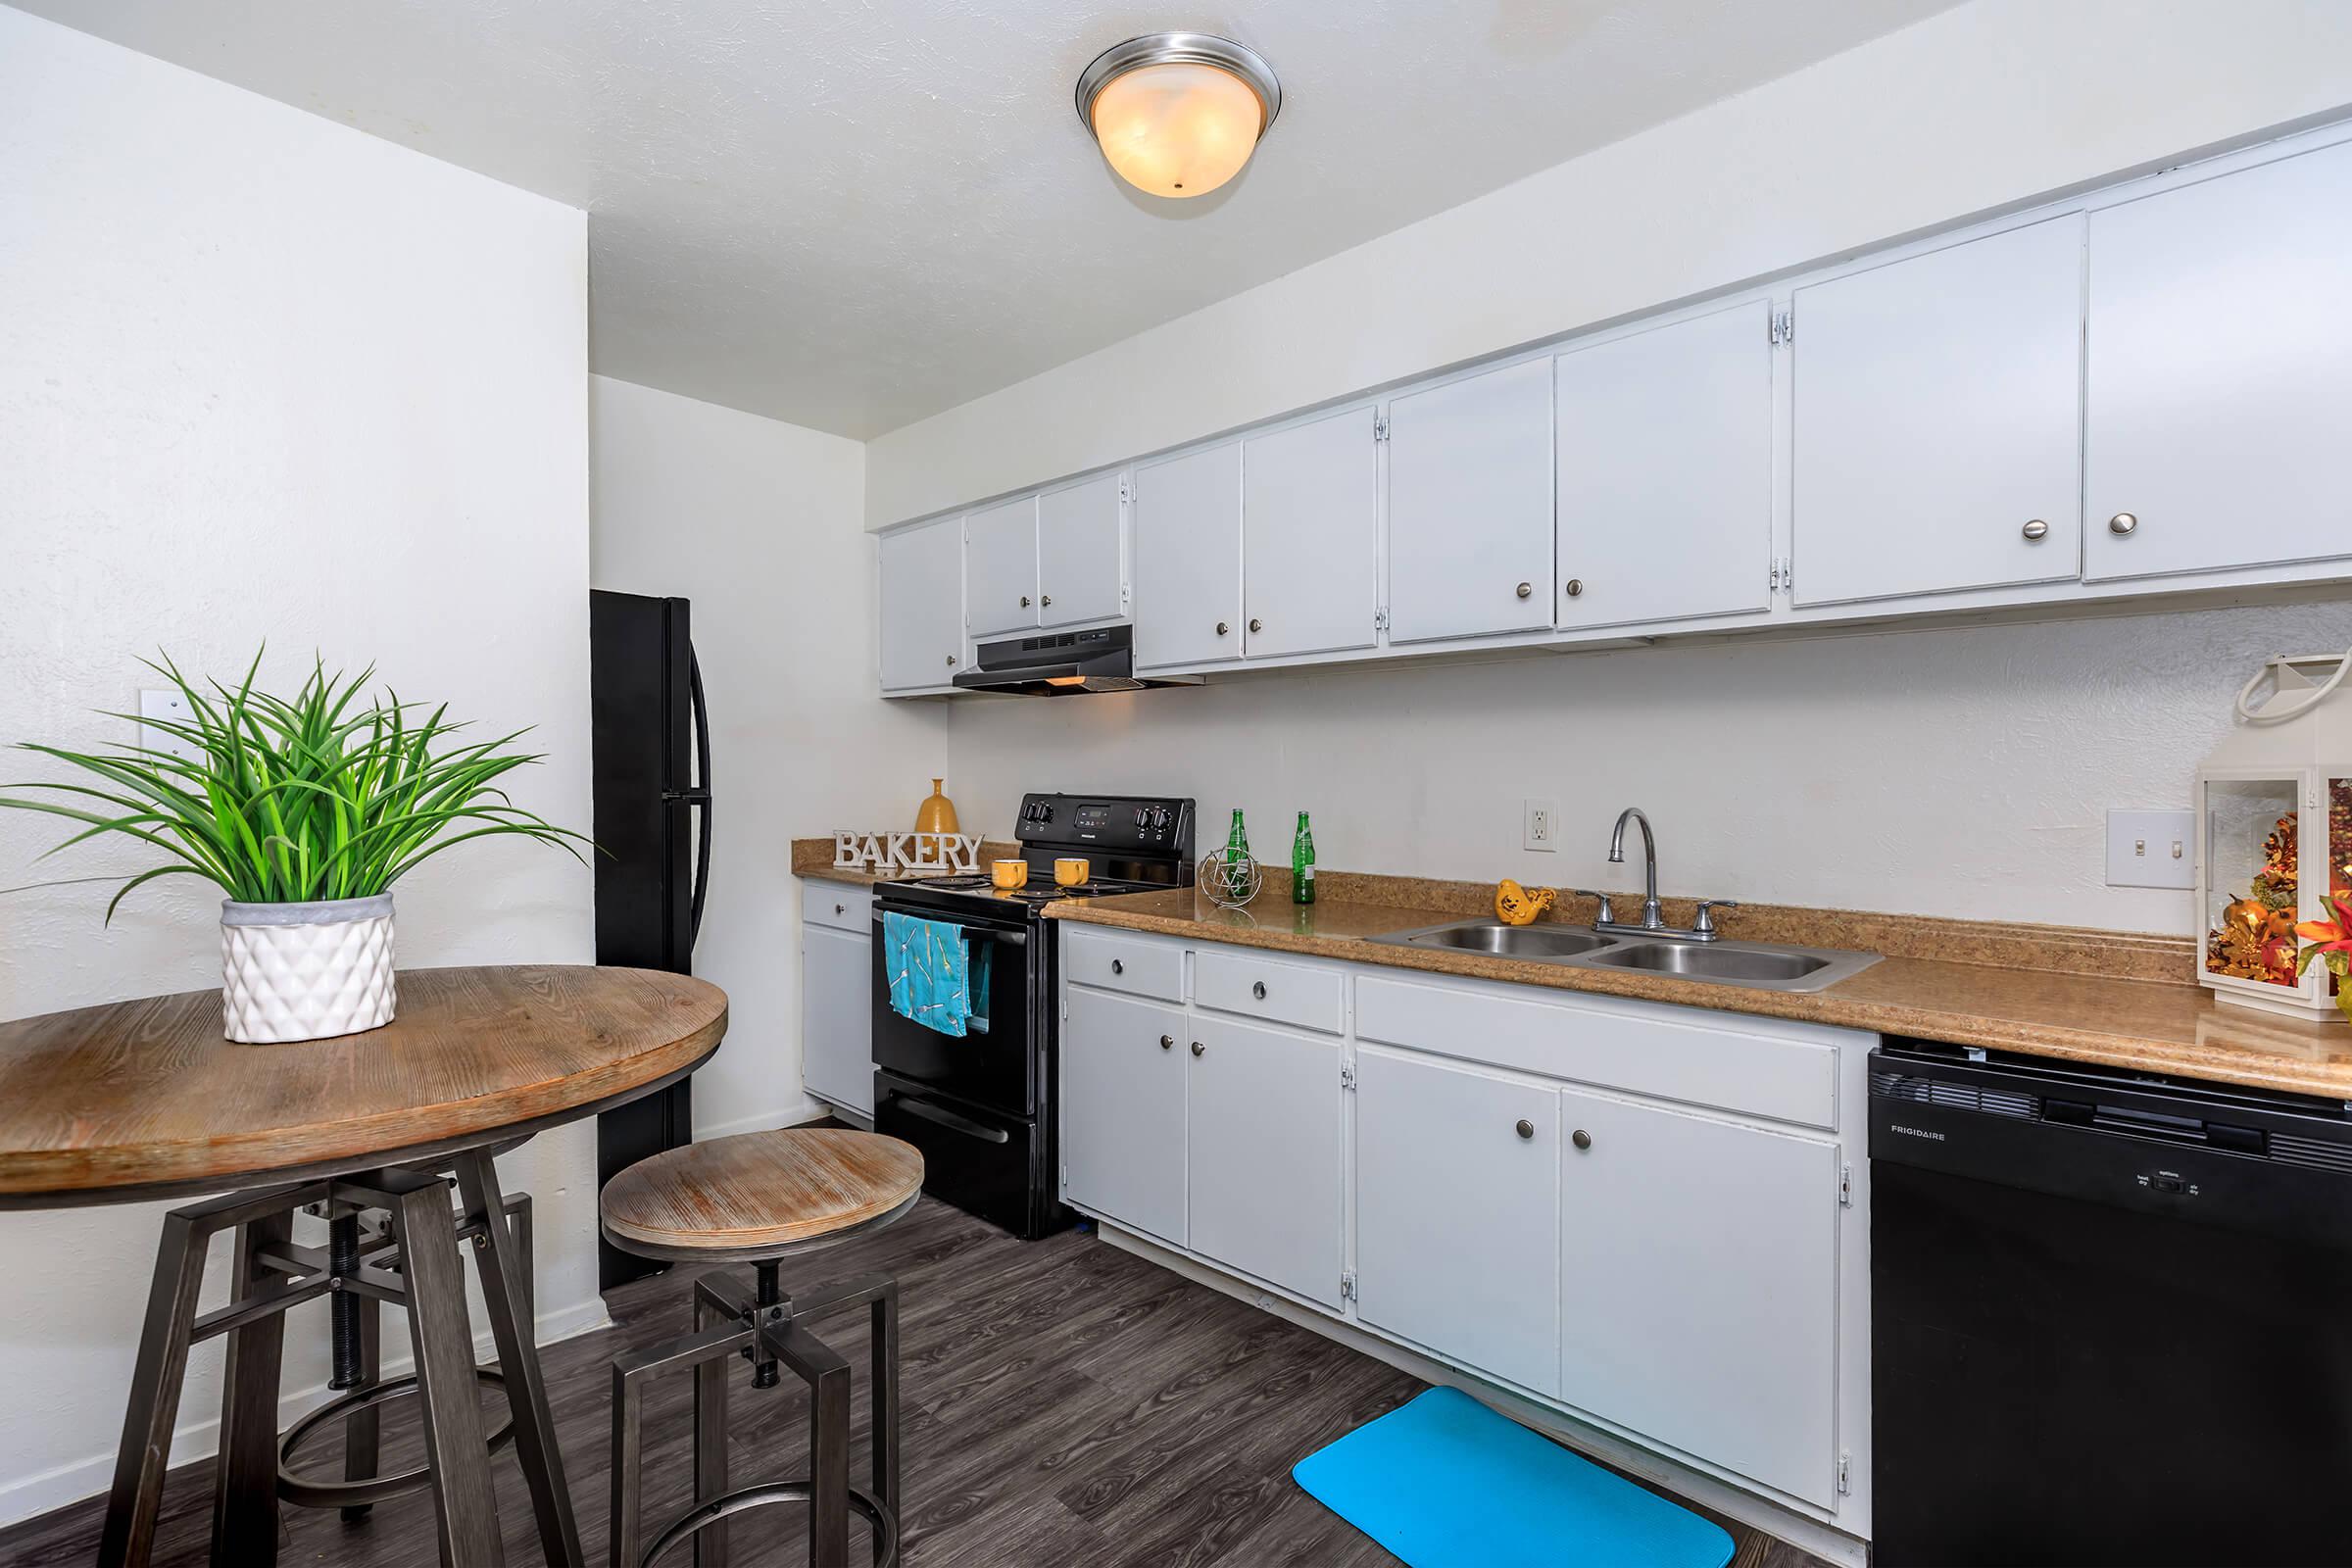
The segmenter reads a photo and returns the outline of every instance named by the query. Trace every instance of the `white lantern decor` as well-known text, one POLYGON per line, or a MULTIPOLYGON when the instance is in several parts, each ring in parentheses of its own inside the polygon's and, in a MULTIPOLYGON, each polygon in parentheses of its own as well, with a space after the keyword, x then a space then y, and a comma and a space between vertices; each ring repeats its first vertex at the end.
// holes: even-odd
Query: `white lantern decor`
POLYGON ((2343 689, 2352 655, 2275 659, 2238 694, 2238 723, 2197 770, 2197 897, 2202 935, 2202 978, 2221 1002, 2310 1019, 2335 1010, 2342 981, 2325 962, 2296 963, 2309 935, 2298 936, 2297 925, 2326 926, 2337 922, 2336 899, 2352 903, 2352 689, 2343 689), (2268 684, 2268 701, 2251 707, 2256 690, 2268 684))

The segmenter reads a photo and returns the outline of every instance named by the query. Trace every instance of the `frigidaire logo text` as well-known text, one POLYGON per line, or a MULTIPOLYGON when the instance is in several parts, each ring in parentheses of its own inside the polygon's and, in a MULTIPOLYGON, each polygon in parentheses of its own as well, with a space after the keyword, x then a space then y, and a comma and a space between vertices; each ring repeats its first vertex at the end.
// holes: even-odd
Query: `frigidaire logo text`
POLYGON ((1947 1138, 1943 1132, 1921 1129, 1901 1124, 1889 1124, 1889 1130, 1898 1134, 1940 1142, 1947 1138))

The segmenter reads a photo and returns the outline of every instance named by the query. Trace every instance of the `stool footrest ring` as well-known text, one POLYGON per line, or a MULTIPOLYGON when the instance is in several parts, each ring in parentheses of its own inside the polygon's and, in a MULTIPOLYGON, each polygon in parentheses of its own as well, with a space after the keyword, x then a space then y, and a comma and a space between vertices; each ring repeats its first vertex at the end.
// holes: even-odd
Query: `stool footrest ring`
MULTIPOLYGON (((733 1515, 769 1504, 811 1500, 813 1486, 808 1479, 760 1484, 738 1489, 695 1506, 660 1534, 639 1557, 637 1568, 647 1568, 673 1545, 709 1526, 733 1515)), ((865 1518, 874 1531, 872 1568, 894 1568, 898 1560, 900 1527, 896 1514, 864 1488, 849 1487, 849 1500, 854 1510, 865 1518)))
MULTIPOLYGON (((286 1431, 278 1445, 277 1495, 285 1502, 309 1508, 342 1508, 371 1505, 425 1489, 433 1482, 429 1465, 421 1464, 392 1475, 354 1480, 335 1481, 295 1475, 289 1466, 297 1446, 320 1427, 375 1405, 416 1395, 417 1378, 412 1374, 381 1381, 345 1395, 305 1414, 286 1431)), ((511 1412, 505 1422, 488 1433, 487 1447, 493 1452, 514 1442, 514 1425, 511 1412)), ((476 1367, 476 1383, 505 1390, 505 1377, 496 1367, 476 1367)))

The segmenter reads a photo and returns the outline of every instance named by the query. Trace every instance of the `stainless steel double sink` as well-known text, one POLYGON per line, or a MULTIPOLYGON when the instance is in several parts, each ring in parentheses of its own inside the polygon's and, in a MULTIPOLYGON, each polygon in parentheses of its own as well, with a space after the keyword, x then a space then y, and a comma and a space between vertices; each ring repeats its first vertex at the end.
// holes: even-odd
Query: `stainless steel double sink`
POLYGON ((1491 917, 1478 917, 1369 938, 1374 944, 1458 951, 1571 967, 1645 972, 1709 983, 1787 992, 1816 992, 1848 978, 1880 960, 1880 954, 1724 940, 1708 942, 1666 936, 1605 934, 1578 927, 1544 923, 1516 927, 1491 917))

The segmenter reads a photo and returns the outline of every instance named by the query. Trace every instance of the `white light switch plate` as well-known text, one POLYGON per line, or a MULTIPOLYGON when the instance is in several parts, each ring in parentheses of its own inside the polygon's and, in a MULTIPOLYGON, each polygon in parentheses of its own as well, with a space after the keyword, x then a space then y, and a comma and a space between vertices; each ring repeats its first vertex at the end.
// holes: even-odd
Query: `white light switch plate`
POLYGON ((2112 809, 2107 812, 2106 882, 2109 886, 2194 889, 2196 875, 2193 811, 2112 809))
MULTIPOLYGON (((183 695, 175 690, 154 690, 142 689, 139 694, 139 712, 143 718, 158 718, 184 723, 192 717, 183 695)), ((200 760, 197 748, 184 740, 148 724, 139 726, 138 746, 164 752, 191 760, 200 760)))
POLYGON ((1558 811, 1556 802, 1548 799, 1529 799, 1523 801, 1523 850, 1555 853, 1558 827, 1558 811))

